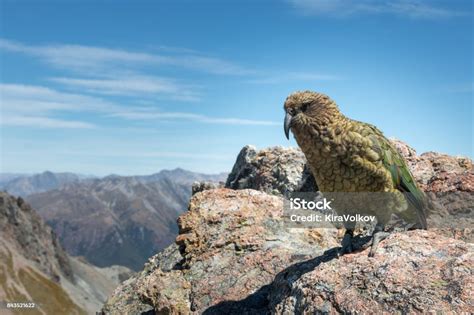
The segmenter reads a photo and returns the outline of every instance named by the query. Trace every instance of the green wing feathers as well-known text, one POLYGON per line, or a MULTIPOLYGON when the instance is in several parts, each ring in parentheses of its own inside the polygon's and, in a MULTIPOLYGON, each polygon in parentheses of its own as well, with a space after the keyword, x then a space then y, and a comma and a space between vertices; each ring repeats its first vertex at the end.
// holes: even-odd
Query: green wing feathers
POLYGON ((389 171, 392 177, 393 184, 399 191, 403 192, 410 204, 412 205, 416 212, 418 222, 423 229, 427 229, 427 223, 425 211, 426 209, 426 202, 424 193, 417 185, 404 159, 400 154, 376 127, 367 124, 372 130, 374 134, 371 138, 377 152, 381 153, 382 162, 384 167, 389 171))
POLYGON ((427 224, 425 210, 425 198, 424 194, 417 185, 404 160, 403 157, 390 146, 383 160, 383 164, 391 173, 394 186, 399 190, 404 193, 410 203, 411 203, 415 210, 418 218, 419 223, 423 229, 427 229, 427 224))

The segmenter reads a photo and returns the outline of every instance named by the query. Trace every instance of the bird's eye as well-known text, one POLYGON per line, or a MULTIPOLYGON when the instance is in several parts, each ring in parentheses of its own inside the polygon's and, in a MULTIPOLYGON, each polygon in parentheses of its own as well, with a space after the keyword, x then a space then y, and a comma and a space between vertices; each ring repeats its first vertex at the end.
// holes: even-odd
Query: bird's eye
POLYGON ((311 102, 304 102, 301 107, 301 109, 303 112, 306 111, 311 104, 311 102))

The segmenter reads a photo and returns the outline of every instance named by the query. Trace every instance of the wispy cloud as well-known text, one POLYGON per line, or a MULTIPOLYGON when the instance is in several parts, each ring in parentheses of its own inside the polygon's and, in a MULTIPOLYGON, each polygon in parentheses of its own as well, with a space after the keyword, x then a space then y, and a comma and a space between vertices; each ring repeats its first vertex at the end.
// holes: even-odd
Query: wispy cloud
POLYGON ((74 120, 67 120, 60 117, 61 113, 95 112, 104 113, 114 112, 120 110, 118 106, 99 98, 76 94, 60 92, 49 88, 38 86, 10 84, 0 84, 0 102, 2 115, 1 124, 7 126, 18 126, 48 128, 74 128, 78 129, 93 128, 96 126, 90 122, 74 120))
POLYGON ((163 95, 172 99, 184 101, 196 101, 200 99, 200 95, 196 90, 196 86, 182 84, 173 79, 152 76, 136 75, 126 76, 122 78, 96 78, 92 79, 84 78, 71 78, 63 77, 51 78, 50 80, 68 87, 83 90, 97 94, 112 95, 123 95, 142 96, 146 95, 150 96, 163 95))
POLYGON ((68 111, 77 112, 82 111, 105 112, 119 111, 120 107, 110 102, 100 98, 79 94, 61 92, 50 88, 39 86, 12 84, 2 84, 0 86, 0 96, 2 112, 4 113, 43 114, 53 111, 68 111))
POLYGON ((0 39, 0 49, 7 51, 22 53, 34 56, 56 67, 81 73, 90 73, 101 74, 104 70, 113 71, 117 71, 124 67, 143 66, 171 66, 200 71, 213 74, 230 75, 244 75, 253 73, 254 71, 229 61, 214 57, 199 55, 189 51, 182 50, 173 54, 156 54, 145 52, 139 52, 120 49, 92 46, 59 44, 51 45, 29 45, 5 39, 0 39))
POLYGON ((256 70, 250 69, 222 59, 206 56, 196 51, 184 48, 161 46, 155 48, 159 53, 140 52, 91 46, 58 44, 52 45, 29 45, 5 39, 0 39, 0 50, 25 54, 39 59, 48 64, 66 71, 67 75, 49 78, 50 82, 58 83, 72 91, 85 92, 105 96, 109 95, 134 96, 138 102, 140 98, 167 99, 182 101, 199 101, 203 98, 201 85, 188 83, 190 76, 186 76, 186 80, 180 80, 166 76, 151 75, 155 71, 159 71, 161 66, 180 67, 188 70, 192 69, 208 73, 241 76, 245 77, 245 82, 256 84, 274 84, 292 81, 324 81, 341 80, 340 76, 330 74, 310 72, 280 72, 256 70))
POLYGON ((290 3, 305 14, 309 14, 341 17, 359 14, 390 14, 415 18, 447 18, 466 15, 470 14, 467 12, 457 11, 432 5, 429 1, 409 0, 395 0, 391 1, 385 0, 289 0, 290 3))
POLYGON ((155 107, 145 106, 136 106, 129 104, 125 106, 102 99, 98 97, 62 92, 49 88, 39 86, 8 84, 0 84, 0 89, 2 116, 2 125, 18 125, 33 127, 66 128, 93 128, 94 124, 84 121, 73 121, 61 119, 61 114, 87 112, 89 118, 97 116, 129 120, 145 120, 190 121, 207 124, 246 125, 266 126, 281 125, 275 122, 260 120, 243 119, 236 117, 227 117, 221 118, 186 112, 173 112, 157 111, 155 107))
POLYGON ((45 128, 76 129, 87 129, 93 128, 97 127, 93 124, 81 121, 67 120, 52 118, 36 116, 24 116, 8 115, 1 118, 1 125, 12 126, 35 127, 45 128))
POLYGON ((183 112, 168 112, 146 111, 123 111, 125 112, 116 113, 111 116, 118 117, 133 120, 180 120, 184 120, 210 124, 242 125, 249 125, 270 126, 281 125, 280 123, 271 121, 259 120, 253 120, 237 118, 221 118, 211 117, 203 115, 193 113, 183 112))
MULTIPOLYGON (((147 104, 146 100, 169 99, 183 101, 197 101, 201 99, 201 85, 189 84, 170 77, 150 75, 150 67, 158 67, 164 65, 194 69, 210 73, 236 75, 253 73, 252 71, 224 60, 199 54, 195 51, 172 47, 158 48, 161 53, 136 52, 127 50, 88 46, 59 44, 55 45, 29 45, 0 38, 0 49, 32 56, 72 74, 47 78, 49 83, 55 83, 66 91, 61 91, 50 87, 14 84, 0 84, 0 91, 2 99, 3 125, 21 125, 35 127, 64 128, 90 128, 94 126, 89 120, 93 121, 97 118, 108 118, 135 121, 165 120, 170 121, 186 121, 204 124, 269 126, 280 126, 278 122, 230 117, 213 117, 194 112, 180 111, 163 111, 156 108, 157 104, 147 104), (87 112, 80 117, 88 121, 64 120, 64 114, 71 113, 76 116, 82 112, 87 112), (128 96, 126 105, 109 97, 110 95, 128 96), (164 51, 174 54, 164 55, 164 51)), ((285 80, 331 80, 337 77, 310 73, 295 73, 266 77, 260 73, 254 83, 269 83, 285 80)))

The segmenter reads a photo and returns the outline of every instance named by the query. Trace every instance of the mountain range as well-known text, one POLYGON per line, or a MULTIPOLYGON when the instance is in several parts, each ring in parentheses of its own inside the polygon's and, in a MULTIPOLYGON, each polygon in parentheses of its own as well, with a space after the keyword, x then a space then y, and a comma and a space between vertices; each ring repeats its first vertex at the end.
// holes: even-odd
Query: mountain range
POLYGON ((225 181, 226 174, 206 175, 179 169, 165 170, 151 175, 139 176, 128 176, 110 175, 103 178, 94 178, 68 173, 58 173, 46 172, 34 175, 17 177, 6 182, 0 187, 10 193, 23 196, 38 212, 41 217, 52 227, 66 251, 72 256, 82 256, 91 263, 100 267, 115 265, 122 265, 137 271, 142 268, 148 257, 172 243, 177 235, 176 219, 182 212, 186 211, 193 181, 210 181, 214 182, 225 181))
POLYGON ((59 173, 54 173, 50 171, 46 171, 38 174, 26 174, 4 173, 0 175, 0 189, 7 191, 12 195, 24 197, 31 194, 42 192, 58 188, 68 183, 78 182, 83 179, 88 178, 85 176, 67 172, 59 173))

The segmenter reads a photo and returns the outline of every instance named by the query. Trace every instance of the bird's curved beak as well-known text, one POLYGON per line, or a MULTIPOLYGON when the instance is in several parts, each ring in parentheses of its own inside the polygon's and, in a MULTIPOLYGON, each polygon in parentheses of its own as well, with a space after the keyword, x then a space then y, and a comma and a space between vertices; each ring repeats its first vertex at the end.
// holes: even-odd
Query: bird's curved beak
POLYGON ((291 126, 291 122, 293 117, 287 112, 286 112, 284 120, 284 130, 286 138, 289 140, 289 135, 291 126))

